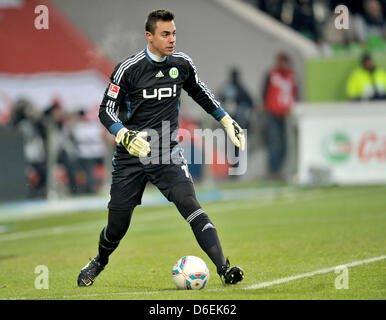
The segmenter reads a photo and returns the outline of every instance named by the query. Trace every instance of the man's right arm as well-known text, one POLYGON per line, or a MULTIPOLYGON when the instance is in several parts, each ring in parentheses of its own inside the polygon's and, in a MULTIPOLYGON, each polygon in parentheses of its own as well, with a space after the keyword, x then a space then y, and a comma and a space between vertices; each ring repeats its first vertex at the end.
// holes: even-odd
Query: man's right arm
POLYGON ((110 77, 110 81, 106 90, 99 109, 99 118, 101 122, 106 128, 110 133, 116 136, 119 131, 124 127, 120 119, 118 118, 117 111, 123 102, 128 89, 126 83, 125 76, 117 77, 120 68, 120 64, 118 64, 110 77))
POLYGON ((125 97, 129 89, 128 81, 125 74, 125 71, 119 63, 110 77, 110 82, 105 92, 99 111, 99 118, 103 125, 108 129, 110 133, 116 136, 115 140, 117 144, 121 144, 131 155, 138 157, 145 157, 150 151, 149 143, 145 140, 147 136, 147 132, 139 132, 127 129, 122 123, 117 114, 117 111, 124 102, 125 97))
POLYGON ((178 54, 188 62, 189 75, 183 87, 192 98, 208 113, 219 122, 224 128, 233 143, 243 151, 245 147, 245 139, 243 130, 223 109, 210 91, 202 81, 198 77, 196 68, 193 63, 190 57, 189 57, 184 54, 178 54))

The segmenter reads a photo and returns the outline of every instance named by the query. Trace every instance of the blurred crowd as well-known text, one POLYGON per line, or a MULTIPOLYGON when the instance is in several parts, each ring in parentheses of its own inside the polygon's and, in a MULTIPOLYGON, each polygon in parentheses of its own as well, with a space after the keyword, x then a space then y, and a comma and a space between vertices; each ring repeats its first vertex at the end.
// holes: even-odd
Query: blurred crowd
POLYGON ((336 54, 349 51, 354 52, 359 52, 365 48, 371 51, 386 50, 386 0, 246 0, 254 5, 258 8, 282 23, 286 24, 310 39, 321 45, 326 54, 336 54), (348 29, 343 30, 343 32, 337 32, 334 22, 340 13, 335 13, 335 8, 339 5, 345 5, 348 9, 348 29))
MULTIPOLYGON (((267 70, 262 82, 263 83, 256 102, 241 81, 241 71, 234 67, 229 70, 229 78, 219 91, 218 96, 223 106, 229 113, 243 128, 247 129, 258 120, 257 136, 250 136, 251 139, 258 138, 266 152, 266 179, 273 180, 286 180, 285 165, 287 159, 288 141, 288 120, 298 99, 298 83, 297 76, 293 68, 291 58, 286 52, 281 51, 276 54, 274 62, 267 70)), ((358 60, 358 66, 351 71, 345 83, 346 90, 345 95, 347 100, 354 101, 367 101, 386 100, 386 72, 375 63, 371 54, 365 52, 358 60)))
MULTIPOLYGON (((77 112, 66 112, 56 99, 41 112, 26 99, 19 99, 13 106, 7 125, 18 131, 22 137, 26 177, 29 197, 46 197, 51 191, 58 195, 67 194, 92 194, 100 191, 106 178, 106 166, 112 153, 113 137, 101 126, 97 116, 99 105, 91 113, 89 108, 77 108, 77 112)), ((358 65, 350 74, 346 81, 345 87, 347 100, 356 101, 386 99, 386 72, 375 63, 372 56, 373 52, 386 49, 386 0, 246 0, 261 10, 319 44, 327 53, 352 52, 360 54, 358 65), (349 28, 338 31, 334 22, 338 15, 334 9, 339 5, 344 5, 348 8, 349 28)), ((245 129, 258 126, 257 132, 252 129, 253 139, 257 137, 266 151, 266 179, 285 180, 283 171, 288 153, 287 121, 298 98, 298 82, 288 53, 282 51, 277 53, 271 66, 267 65, 256 100, 243 83, 241 70, 236 67, 230 67, 228 77, 217 91, 216 96, 226 111, 245 129)), ((196 128, 204 127, 194 117, 182 115, 179 128, 192 131, 196 128)), ((183 146, 193 160, 195 154, 203 153, 202 147, 197 141, 187 141, 183 146)), ((189 163, 189 170, 196 181, 206 175, 201 164, 189 163)), ((229 177, 226 166, 209 166, 213 177, 229 177)), ((235 148, 234 157, 240 161, 239 149, 235 148)), ((229 165, 238 168, 239 161, 229 165)))
POLYGON ((54 192, 58 195, 63 194, 88 194, 98 192, 102 186, 105 175, 104 161, 106 153, 106 135, 97 118, 92 116, 93 112, 87 112, 80 108, 77 112, 65 113, 59 101, 55 101, 49 106, 40 112, 27 99, 19 99, 13 107, 8 125, 14 128, 22 135, 24 156, 26 166, 25 171, 28 189, 28 196, 32 198, 37 197, 44 197, 50 192, 54 192))
MULTIPOLYGON (((64 111, 59 101, 55 101, 43 111, 37 111, 27 99, 19 99, 13 107, 8 124, 22 135, 24 156, 26 167, 26 178, 30 197, 43 197, 54 190, 58 195, 69 194, 73 195, 95 193, 101 190, 106 176, 106 165, 111 157, 114 138, 101 125, 97 116, 98 106, 93 110, 80 108, 75 112, 68 113, 64 111)), ((228 77, 217 91, 216 96, 226 111, 245 129, 258 126, 257 130, 252 129, 250 139, 260 141, 258 148, 264 148, 266 156, 266 180, 286 180, 285 165, 288 151, 287 120, 291 114, 298 97, 298 83, 296 74, 292 66, 291 58, 288 53, 281 51, 276 54, 273 64, 267 67, 256 100, 243 83, 241 70, 234 66, 229 69, 228 77)), ((386 99, 386 72, 377 66, 370 54, 366 53, 359 59, 357 68, 353 69, 346 82, 346 99, 353 101, 386 99)), ((229 178, 227 168, 232 167, 238 168, 239 162, 221 165, 213 164, 208 166, 213 178, 229 178)), ((194 117, 182 114, 180 118, 180 129, 190 130, 192 138, 194 129, 204 127, 194 117)), ((205 152, 198 141, 185 141, 181 145, 189 153, 184 156, 192 159, 205 152)), ((202 165, 191 161, 188 168, 195 181, 199 181, 205 174, 202 165)), ((239 149, 235 148, 234 159, 240 161, 239 149)), ((250 151, 254 151, 253 143, 250 151)))
MULTIPOLYGON (((269 67, 264 77, 262 87, 258 93, 259 99, 255 101, 242 82, 240 69, 235 68, 231 68, 229 72, 229 79, 219 91, 218 97, 223 106, 236 122, 238 122, 242 128, 247 129, 259 119, 259 127, 256 133, 261 136, 256 138, 262 141, 263 149, 265 146, 267 169, 265 178, 271 180, 284 180, 283 167, 286 157, 287 152, 286 125, 286 118, 290 115, 295 102, 297 99, 297 82, 295 73, 292 68, 291 59, 287 53, 282 51, 277 53, 273 65, 269 67)), ((238 149, 236 149, 236 156, 238 156, 238 149)), ((256 137, 250 136, 251 140, 256 137)))

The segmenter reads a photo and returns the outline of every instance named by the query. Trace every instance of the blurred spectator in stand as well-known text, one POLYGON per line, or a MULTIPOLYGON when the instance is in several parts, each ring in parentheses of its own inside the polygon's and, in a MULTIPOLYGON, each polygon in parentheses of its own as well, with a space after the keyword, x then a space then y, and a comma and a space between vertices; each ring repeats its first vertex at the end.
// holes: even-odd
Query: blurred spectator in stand
POLYGON ((382 41, 382 39, 386 39, 386 22, 385 18, 383 14, 382 7, 381 3, 377 0, 366 0, 363 5, 364 11, 362 16, 358 15, 354 21, 357 32, 361 42, 365 43, 370 44, 369 42, 382 41))
MULTIPOLYGON (((224 108, 233 119, 239 124, 242 129, 248 129, 249 123, 250 114, 253 107, 253 102, 251 97, 247 90, 243 85, 240 79, 240 71, 236 67, 232 67, 229 72, 229 77, 227 82, 219 91, 218 97, 221 103, 224 108)), ((235 147, 235 152, 234 167, 238 167, 240 163, 236 160, 239 156, 239 148, 235 147)))
POLYGON ((18 129, 22 134, 24 142, 23 145, 24 155, 27 166, 26 171, 28 190, 28 197, 41 197, 45 196, 46 192, 47 171, 46 170, 46 147, 45 143, 46 137, 46 132, 43 124, 37 112, 34 111, 31 103, 24 99, 18 99, 12 109, 10 124, 18 129))
POLYGON ((282 179, 281 170, 283 164, 286 156, 286 117, 290 114, 297 97, 297 88, 295 74, 291 67, 290 57, 284 52, 279 52, 276 57, 275 64, 268 73, 265 79, 262 93, 265 123, 264 136, 268 154, 269 179, 282 179))
MULTIPOLYGON (((77 156, 75 143, 72 136, 72 132, 71 127, 74 120, 75 116, 71 114, 65 115, 60 123, 60 130, 58 133, 58 144, 59 148, 58 153, 57 164, 62 166, 65 170, 64 181, 61 181, 66 185, 68 185, 68 191, 72 194, 76 194, 78 191, 76 180, 77 156)), ((60 180, 60 176, 56 178, 60 180)))
POLYGON ((244 129, 248 129, 249 121, 249 117, 251 110, 253 106, 253 102, 250 95, 247 90, 243 85, 240 79, 240 71, 236 67, 232 67, 229 72, 229 77, 227 83, 219 90, 219 94, 218 96, 221 103, 232 118, 244 129))
POLYGON ((376 67, 371 55, 366 54, 361 57, 361 65, 355 70, 351 74, 348 79, 346 87, 346 91, 347 97, 351 100, 357 101, 362 100, 375 100, 386 99, 386 72, 381 69, 376 67))
POLYGON ((54 178, 56 181, 59 177, 57 175, 57 165, 63 166, 68 179, 69 189, 71 194, 75 194, 77 190, 75 175, 76 165, 76 159, 74 155, 74 143, 71 138, 68 123, 71 119, 71 117, 64 114, 59 100, 55 99, 52 103, 45 111, 42 120, 44 124, 46 133, 47 141, 46 140, 47 149, 50 154, 50 158, 54 160, 51 170, 55 172, 54 178), (49 143, 48 138, 55 139, 51 148, 47 147, 49 143))
POLYGON ((258 8, 265 12, 274 18, 280 21, 281 21, 281 18, 284 0, 256 0, 256 4, 258 8))
POLYGON ((72 126, 72 136, 74 140, 76 148, 79 168, 83 171, 81 177, 84 179, 78 179, 78 192, 91 193, 98 191, 101 181, 97 178, 98 174, 97 171, 103 166, 105 153, 106 149, 104 137, 104 131, 98 121, 91 119, 85 111, 81 110, 78 115, 78 118, 72 126), (79 180, 83 180, 81 184, 79 184, 79 180))
POLYGON ((296 0, 293 12, 293 16, 291 26, 293 28, 307 37, 314 41, 318 41, 319 37, 316 26, 315 18, 314 14, 313 5, 314 0, 296 0))

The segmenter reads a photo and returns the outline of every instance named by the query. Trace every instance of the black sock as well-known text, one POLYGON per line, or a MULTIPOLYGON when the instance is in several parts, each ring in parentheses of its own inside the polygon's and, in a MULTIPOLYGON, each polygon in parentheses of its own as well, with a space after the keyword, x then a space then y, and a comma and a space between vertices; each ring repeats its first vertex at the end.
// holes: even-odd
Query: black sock
POLYGON ((202 249, 209 257, 216 266, 218 274, 223 274, 226 263, 216 229, 207 215, 203 210, 197 200, 196 197, 193 183, 189 182, 182 182, 177 184, 172 188, 169 196, 169 200, 173 201, 181 214, 190 225, 199 244, 202 249))
POLYGON ((217 232, 213 224, 207 215, 203 212, 190 223, 195 236, 200 246, 205 252, 213 262, 216 266, 218 274, 222 274, 226 263, 225 259, 220 242, 217 232))
POLYGON ((98 259, 100 263, 104 266, 107 265, 108 261, 109 261, 109 257, 112 253, 118 246, 120 241, 112 242, 107 239, 106 234, 106 227, 104 227, 101 232, 100 235, 99 243, 98 248, 98 259))
POLYGON ((109 209, 108 218, 108 223, 106 227, 104 227, 100 234, 98 250, 98 260, 102 265, 106 265, 109 261, 109 257, 118 246, 120 241, 126 233, 129 227, 133 210, 134 210, 134 206, 124 211, 121 211, 109 209))

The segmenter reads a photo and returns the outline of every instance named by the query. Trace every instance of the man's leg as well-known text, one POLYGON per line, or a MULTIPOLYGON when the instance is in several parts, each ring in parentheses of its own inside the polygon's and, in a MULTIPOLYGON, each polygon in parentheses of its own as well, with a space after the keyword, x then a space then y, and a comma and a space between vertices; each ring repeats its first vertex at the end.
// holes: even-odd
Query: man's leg
POLYGON ((98 259, 102 266, 107 265, 109 257, 112 253, 118 246, 120 241, 126 233, 129 227, 133 210, 134 210, 134 206, 125 210, 117 210, 109 209, 108 216, 108 221, 107 225, 103 228, 100 234, 98 249, 98 259))
POLYGON ((286 127, 286 122, 285 118, 280 118, 279 120, 278 118, 278 123, 280 139, 280 149, 278 153, 279 154, 278 159, 279 157, 279 168, 281 168, 282 167, 284 162, 285 162, 287 149, 286 127))
POLYGON ((279 125, 276 117, 272 113, 267 113, 266 120, 267 118, 267 142, 268 160, 269 170, 271 174, 275 174, 279 171, 280 161, 279 156, 281 146, 280 131, 279 125))
POLYGON ((196 238, 200 246, 207 254, 216 266, 219 273, 222 269, 226 264, 226 263, 216 229, 208 216, 201 207, 196 198, 195 191, 192 183, 188 182, 181 182, 172 187, 170 194, 170 198, 186 221, 189 223, 196 238))
POLYGON ((233 284, 243 280, 243 271, 238 267, 230 268, 228 259, 225 259, 215 226, 201 207, 197 200, 192 179, 187 167, 187 163, 182 153, 181 148, 178 152, 172 152, 171 164, 148 165, 145 170, 147 178, 157 187, 168 200, 174 203, 185 220, 189 223, 196 238, 200 246, 210 258, 216 266, 219 275, 225 283, 233 284))
POLYGON ((100 234, 98 249, 98 255, 89 262, 80 272, 78 278, 78 286, 82 287, 91 286, 99 274, 103 271, 109 260, 109 257, 118 246, 121 239, 123 238, 127 231, 130 223, 131 217, 134 207, 133 207, 125 211, 121 211, 109 209, 108 218, 108 223, 102 230, 100 234))
POLYGON ((169 196, 171 201, 174 203, 181 214, 190 225, 195 236, 200 246, 213 262, 216 266, 218 275, 223 278, 226 283, 237 283, 243 279, 243 272, 240 268, 236 267, 229 269, 229 262, 225 259, 217 232, 215 226, 201 207, 196 198, 193 183, 187 181, 178 183, 171 188, 169 196))
POLYGON ((78 278, 78 286, 88 286, 92 285, 98 275, 103 271, 109 260, 109 257, 118 246, 120 241, 126 233, 130 224, 132 213, 136 205, 141 203, 142 196, 147 180, 142 170, 141 166, 137 165, 128 166, 124 165, 114 166, 114 170, 112 176, 112 183, 110 191, 111 200, 108 205, 108 223, 102 230, 99 237, 98 254, 95 258, 91 259, 89 263, 80 271, 78 278))

